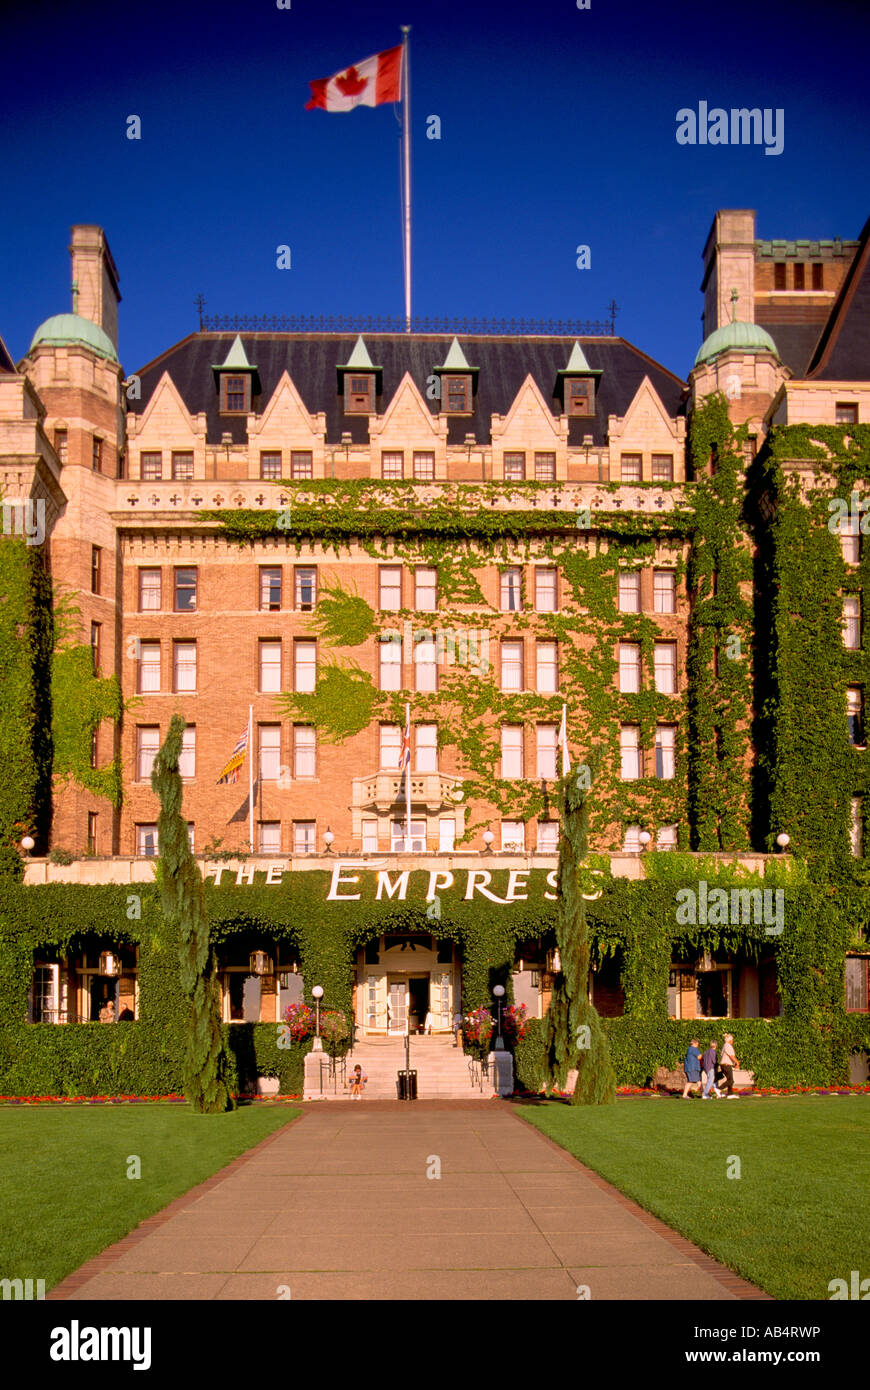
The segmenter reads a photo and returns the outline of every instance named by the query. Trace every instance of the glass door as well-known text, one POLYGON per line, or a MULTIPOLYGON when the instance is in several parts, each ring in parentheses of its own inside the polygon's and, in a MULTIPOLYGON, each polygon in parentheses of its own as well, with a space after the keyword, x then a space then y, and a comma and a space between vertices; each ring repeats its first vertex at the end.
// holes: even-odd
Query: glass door
POLYGON ((389 1010, 388 1014, 390 1034, 404 1034, 407 1026, 407 979, 390 979, 388 989, 388 1002, 389 1010))

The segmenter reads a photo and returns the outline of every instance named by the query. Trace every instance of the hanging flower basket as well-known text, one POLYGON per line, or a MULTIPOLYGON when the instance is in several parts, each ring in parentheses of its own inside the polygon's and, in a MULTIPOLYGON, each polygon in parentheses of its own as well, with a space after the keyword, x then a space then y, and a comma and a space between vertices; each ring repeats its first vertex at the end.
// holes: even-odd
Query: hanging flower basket
POLYGON ((291 1037, 294 1042, 302 1042, 314 1032, 315 1024, 315 1012, 307 1004, 299 1002, 288 1005, 284 1012, 284 1020, 290 1030, 291 1037))
POLYGON ((502 1010, 502 1033, 506 1043, 509 1047, 513 1047, 517 1042, 521 1041, 528 1031, 529 1025, 527 1017, 528 1010, 525 1004, 519 1005, 510 1005, 502 1010))

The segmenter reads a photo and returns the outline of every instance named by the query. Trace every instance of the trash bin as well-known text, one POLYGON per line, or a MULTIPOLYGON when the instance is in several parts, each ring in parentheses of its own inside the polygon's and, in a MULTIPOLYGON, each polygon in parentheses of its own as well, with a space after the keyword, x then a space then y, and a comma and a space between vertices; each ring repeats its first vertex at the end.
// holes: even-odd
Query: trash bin
POLYGON ((398 1087, 400 1100, 417 1100, 417 1070, 400 1070, 398 1073, 398 1087))
POLYGON ((398 1074, 398 1098, 405 1101, 408 1097, 408 1072, 399 1069, 398 1074))

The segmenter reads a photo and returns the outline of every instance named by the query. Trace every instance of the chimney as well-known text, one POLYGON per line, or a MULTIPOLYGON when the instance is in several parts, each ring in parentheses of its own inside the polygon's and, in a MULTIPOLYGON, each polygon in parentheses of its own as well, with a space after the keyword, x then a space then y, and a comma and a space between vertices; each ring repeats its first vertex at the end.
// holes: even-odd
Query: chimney
POLYGON ((118 350, 118 305, 121 298, 118 285, 118 273, 102 227, 92 225, 76 225, 71 228, 72 240, 69 248, 72 260, 72 278, 75 286, 73 302, 74 312, 100 326, 118 350))

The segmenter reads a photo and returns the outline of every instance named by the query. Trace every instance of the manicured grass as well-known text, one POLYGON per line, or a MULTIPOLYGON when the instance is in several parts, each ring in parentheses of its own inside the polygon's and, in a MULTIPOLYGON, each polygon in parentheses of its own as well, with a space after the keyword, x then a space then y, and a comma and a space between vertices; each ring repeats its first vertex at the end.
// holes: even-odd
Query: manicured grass
POLYGON ((863 1278, 870 1277, 870 1186, 867 1179, 867 1156, 870 1151, 870 1095, 726 1100, 624 1099, 609 1107, 574 1107, 563 1104, 518 1107, 523 1116, 597 1173, 714 1257, 779 1299, 829 1299, 828 1283, 857 1269, 863 1278), (732 1156, 740 1159, 741 1177, 729 1179, 726 1175, 732 1156))
POLYGON ((115 1107, 0 1107, 0 1277, 45 1279, 46 1290, 173 1200, 214 1173, 300 1113, 287 1107, 245 1106, 221 1116, 199 1116, 184 1104, 158 1104, 115 1107), (141 1159, 141 1178, 128 1178, 128 1158, 135 1154, 141 1159))

